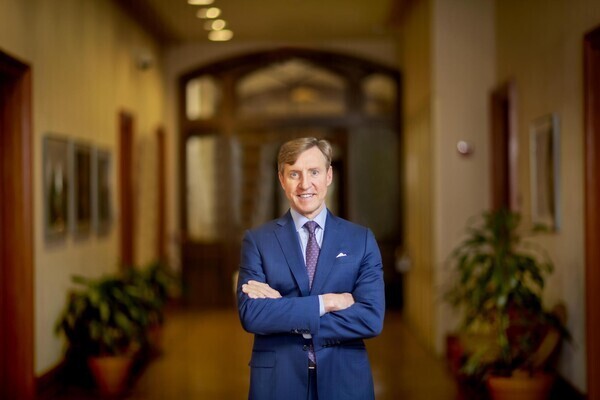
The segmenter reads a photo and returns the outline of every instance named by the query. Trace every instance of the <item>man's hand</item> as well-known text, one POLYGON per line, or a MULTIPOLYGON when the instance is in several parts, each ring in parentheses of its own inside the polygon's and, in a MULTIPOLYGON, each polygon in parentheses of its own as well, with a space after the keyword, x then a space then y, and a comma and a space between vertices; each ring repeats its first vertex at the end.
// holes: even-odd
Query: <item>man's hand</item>
MULTIPOLYGON (((277 299, 282 297, 278 291, 270 287, 268 284, 252 280, 249 280, 248 283, 242 285, 242 292, 246 294, 252 299, 265 298, 277 299)), ((354 304, 354 297, 349 293, 329 293, 322 296, 325 312, 332 312, 344 310, 354 304)))
POLYGON ((249 280, 248 283, 242 285, 242 292, 248 295, 251 299, 264 298, 269 298, 274 299, 282 297, 278 291, 272 288, 267 284, 252 280, 249 280))
POLYGON ((322 295, 325 311, 326 313, 331 312, 340 311, 346 309, 354 304, 354 300, 353 296, 349 293, 330 293, 322 295))

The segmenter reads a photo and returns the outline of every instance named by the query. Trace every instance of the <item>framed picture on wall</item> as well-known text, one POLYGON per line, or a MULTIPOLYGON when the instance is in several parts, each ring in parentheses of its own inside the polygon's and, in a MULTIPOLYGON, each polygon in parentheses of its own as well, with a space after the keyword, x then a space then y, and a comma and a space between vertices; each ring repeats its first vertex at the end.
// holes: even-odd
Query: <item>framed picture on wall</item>
POLYGON ((109 232, 112 216, 112 204, 111 200, 112 194, 112 163, 110 151, 96 148, 94 154, 94 191, 93 195, 94 201, 94 213, 95 229, 97 234, 102 235, 109 232))
POLYGON ((537 119, 532 123, 530 135, 530 165, 531 199, 532 220, 534 227, 544 228, 550 230, 555 230, 559 228, 558 208, 559 198, 559 138, 558 115, 550 114, 537 119))
POLYGON ((43 140, 43 166, 44 228, 46 239, 58 239, 66 237, 69 218, 69 191, 71 183, 69 171, 69 143, 67 139, 63 137, 55 135, 46 135, 43 140))
POLYGON ((91 229, 92 215, 92 147, 86 144, 76 142, 73 147, 73 229, 75 234, 80 235, 88 235, 91 229))

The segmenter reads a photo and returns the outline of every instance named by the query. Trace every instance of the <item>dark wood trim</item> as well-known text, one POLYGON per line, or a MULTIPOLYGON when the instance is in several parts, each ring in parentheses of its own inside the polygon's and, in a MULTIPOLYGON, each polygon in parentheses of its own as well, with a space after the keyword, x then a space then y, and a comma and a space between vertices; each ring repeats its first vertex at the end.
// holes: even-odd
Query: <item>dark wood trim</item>
POLYGON ((558 376, 552 390, 550 400, 561 400, 565 399, 574 400, 585 400, 586 396, 577 390, 571 383, 566 380, 561 376, 558 376))
POLYGON ((397 70, 389 66, 370 60, 343 53, 297 47, 281 47, 281 48, 249 53, 221 60, 185 73, 181 76, 181 81, 185 82, 193 78, 207 73, 217 76, 225 72, 230 73, 234 71, 238 79, 268 64, 282 62, 298 57, 312 61, 321 67, 326 68, 338 74, 345 76, 358 70, 361 75, 367 75, 371 73, 378 72, 389 74, 398 74, 397 70))
POLYGON ((63 378, 65 367, 65 361, 63 359, 51 369, 36 378, 36 397, 43 399, 57 397, 54 395, 59 392, 63 384, 63 378))
POLYGON ((157 238, 156 236, 157 259, 162 260, 166 260, 166 217, 165 213, 166 207, 166 160, 165 158, 166 154, 165 145, 166 147, 165 135, 165 131, 163 127, 159 127, 156 132, 157 146, 157 195, 158 199, 157 204, 157 238))
POLYGON ((124 268, 132 267, 135 262, 135 196, 133 180, 134 134, 134 119, 132 115, 124 111, 119 113, 118 119, 120 148, 119 159, 119 180, 120 194, 119 198, 121 235, 120 240, 120 256, 121 266, 124 268))
POLYGON ((34 344, 33 247, 33 189, 32 178, 33 154, 31 116, 31 68, 0 51, 0 184, 3 188, 0 211, 0 274, 0 324, 2 332, 0 342, 0 398, 13 399, 32 399, 34 395, 34 344))
POLYGON ((587 370, 588 400, 600 400, 600 380, 596 379, 600 376, 600 325, 600 271, 600 214, 600 49, 600 27, 584 36, 584 82, 585 148, 585 212, 584 216, 585 226, 586 305, 587 361, 587 370))
POLYGON ((514 210, 519 209, 517 190, 518 184, 517 175, 518 140, 516 130, 516 91, 514 83, 508 82, 499 86, 491 93, 490 100, 491 129, 490 140, 491 208, 496 209, 504 207, 514 210))

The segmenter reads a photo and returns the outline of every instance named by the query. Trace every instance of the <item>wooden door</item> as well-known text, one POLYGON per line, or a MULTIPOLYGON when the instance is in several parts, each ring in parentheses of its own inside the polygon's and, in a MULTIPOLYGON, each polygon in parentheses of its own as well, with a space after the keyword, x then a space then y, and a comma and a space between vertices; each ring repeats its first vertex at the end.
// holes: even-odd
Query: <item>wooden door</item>
POLYGON ((165 132, 164 128, 160 127, 156 130, 157 146, 157 178, 158 182, 157 221, 156 254, 158 260, 166 260, 166 197, 165 199, 166 193, 166 149, 165 132))
POLYGON ((0 399, 34 399, 33 292, 33 237, 32 202, 33 198, 32 177, 31 106, 31 72, 28 66, 0 52, 0 229, 0 332, 0 399))
POLYGON ((584 43, 584 55, 585 75, 584 79, 585 125, 585 229, 586 281, 586 311, 588 400, 600 400, 600 344, 598 340, 600 333, 600 250, 599 244, 600 240, 600 27, 585 36, 584 43))
POLYGON ((518 201, 516 193, 517 159, 517 140, 514 126, 515 122, 515 89, 513 83, 507 83, 500 86, 493 91, 491 97, 491 138, 490 142, 491 176, 491 209, 505 208, 514 210, 518 210, 518 201))
POLYGON ((119 198, 121 235, 120 240, 120 256, 121 266, 125 268, 133 266, 135 262, 135 195, 133 181, 134 133, 134 120, 132 115, 126 112, 119 113, 119 134, 120 146, 119 169, 119 180, 120 194, 119 198))

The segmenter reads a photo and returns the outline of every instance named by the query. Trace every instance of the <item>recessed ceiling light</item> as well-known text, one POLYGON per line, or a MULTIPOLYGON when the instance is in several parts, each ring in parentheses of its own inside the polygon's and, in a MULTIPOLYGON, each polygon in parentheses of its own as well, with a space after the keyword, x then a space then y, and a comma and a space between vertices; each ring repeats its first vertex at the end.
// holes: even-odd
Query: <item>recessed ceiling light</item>
POLYGON ((188 0, 188 4, 193 5, 209 5, 213 3, 215 1, 213 0, 188 0))
POLYGON ((231 30, 223 29, 224 30, 212 31, 210 32, 208 36, 209 40, 214 41, 226 41, 230 40, 233 36, 233 32, 231 30))
POLYGON ((204 23, 204 29, 208 31, 217 30, 221 30, 225 28, 227 24, 225 20, 221 19, 217 19, 215 20, 209 20, 204 23))
POLYGON ((226 26, 226 21, 222 19, 217 19, 213 21, 211 26, 212 30, 218 31, 219 30, 223 30, 226 26))
POLYGON ((197 13, 197 17, 200 18, 212 19, 216 18, 221 14, 221 10, 219 8, 215 7, 211 7, 209 8, 201 8, 197 13))

